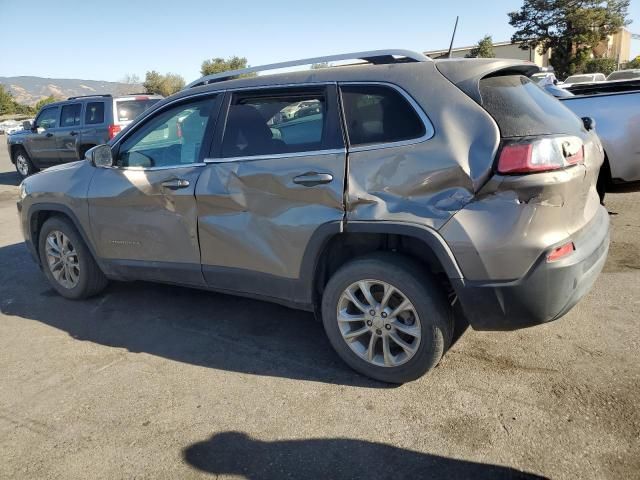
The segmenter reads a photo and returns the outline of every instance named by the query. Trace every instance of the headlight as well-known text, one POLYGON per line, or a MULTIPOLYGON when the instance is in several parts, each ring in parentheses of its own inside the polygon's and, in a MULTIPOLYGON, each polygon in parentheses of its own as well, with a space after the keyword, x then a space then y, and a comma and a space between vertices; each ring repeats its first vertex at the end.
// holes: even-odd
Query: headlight
POLYGON ((25 181, 22 181, 19 187, 19 194, 20 200, 24 200, 25 197, 29 194, 27 186, 25 181))

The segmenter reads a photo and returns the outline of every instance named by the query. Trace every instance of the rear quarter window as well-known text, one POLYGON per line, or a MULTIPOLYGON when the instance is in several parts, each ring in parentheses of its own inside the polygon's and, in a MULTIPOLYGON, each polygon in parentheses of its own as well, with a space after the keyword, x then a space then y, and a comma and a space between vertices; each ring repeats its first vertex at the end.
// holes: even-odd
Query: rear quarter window
POLYGON ((483 78, 480 82, 480 91, 482 99, 482 105, 495 120, 504 138, 556 134, 574 134, 582 131, 582 124, 579 118, 556 99, 524 76, 514 75, 483 78))
POLYGON ((426 134, 425 126, 417 113, 406 99, 397 91, 389 87, 377 85, 346 85, 341 87, 342 99, 350 146, 357 146, 390 143, 420 138, 426 134))

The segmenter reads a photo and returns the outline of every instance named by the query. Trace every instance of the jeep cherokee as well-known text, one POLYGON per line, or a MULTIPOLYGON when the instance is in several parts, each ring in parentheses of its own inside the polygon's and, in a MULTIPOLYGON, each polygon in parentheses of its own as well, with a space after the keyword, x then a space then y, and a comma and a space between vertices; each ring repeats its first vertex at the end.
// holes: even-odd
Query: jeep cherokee
POLYGON ((86 160, 55 167, 24 180, 18 205, 27 246, 55 290, 69 299, 83 298, 100 293, 109 279, 157 281, 259 298, 314 312, 321 317, 329 339, 339 356, 358 372, 389 383, 414 380, 436 365, 453 340, 455 303, 475 330, 510 330, 552 321, 567 313, 592 286, 605 261, 609 244, 609 219, 594 187, 604 153, 594 130, 527 78, 538 69, 532 63, 495 59, 456 59, 439 61, 408 51, 376 51, 258 67, 204 77, 150 108, 108 144, 90 149, 86 160), (359 64, 245 78, 233 78, 246 72, 348 58, 361 59, 359 64), (315 110, 298 118, 284 114, 302 103, 315 105, 315 110))

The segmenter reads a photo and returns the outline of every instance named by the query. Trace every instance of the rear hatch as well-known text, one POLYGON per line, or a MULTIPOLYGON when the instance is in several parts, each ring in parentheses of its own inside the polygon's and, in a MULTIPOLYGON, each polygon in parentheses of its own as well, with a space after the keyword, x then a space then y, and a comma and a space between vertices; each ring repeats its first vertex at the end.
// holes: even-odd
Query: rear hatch
POLYGON ((114 119, 115 123, 119 124, 123 128, 130 123, 143 112, 159 101, 162 97, 157 96, 135 95, 137 96, 119 97, 114 100, 115 106, 114 119))
POLYGON ((113 138, 116 135, 142 113, 164 97, 157 95, 147 95, 141 94, 114 98, 113 110, 114 114, 113 124, 109 124, 109 139, 113 138))
POLYGON ((597 177, 604 158, 601 144, 594 132, 585 130, 582 121, 559 101, 547 93, 528 78, 538 68, 530 63, 499 60, 459 61, 437 62, 440 72, 484 108, 496 120, 501 136, 501 145, 493 168, 494 176, 481 193, 515 192, 517 202, 557 208, 538 210, 538 215, 543 216, 550 229, 564 227, 569 237, 587 225, 597 213, 599 202, 596 186, 597 177))

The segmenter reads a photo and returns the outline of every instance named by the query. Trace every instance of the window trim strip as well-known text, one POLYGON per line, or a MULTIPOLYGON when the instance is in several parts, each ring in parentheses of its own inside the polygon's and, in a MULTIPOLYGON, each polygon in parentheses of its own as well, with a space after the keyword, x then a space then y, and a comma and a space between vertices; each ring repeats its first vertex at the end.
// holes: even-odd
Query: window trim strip
POLYGON ((346 155, 347 151, 346 148, 340 148, 338 149, 312 150, 308 151, 275 154, 255 155, 248 156, 226 157, 204 158, 204 164, 214 164, 247 161, 253 161, 286 158, 332 155, 342 154, 346 155))

